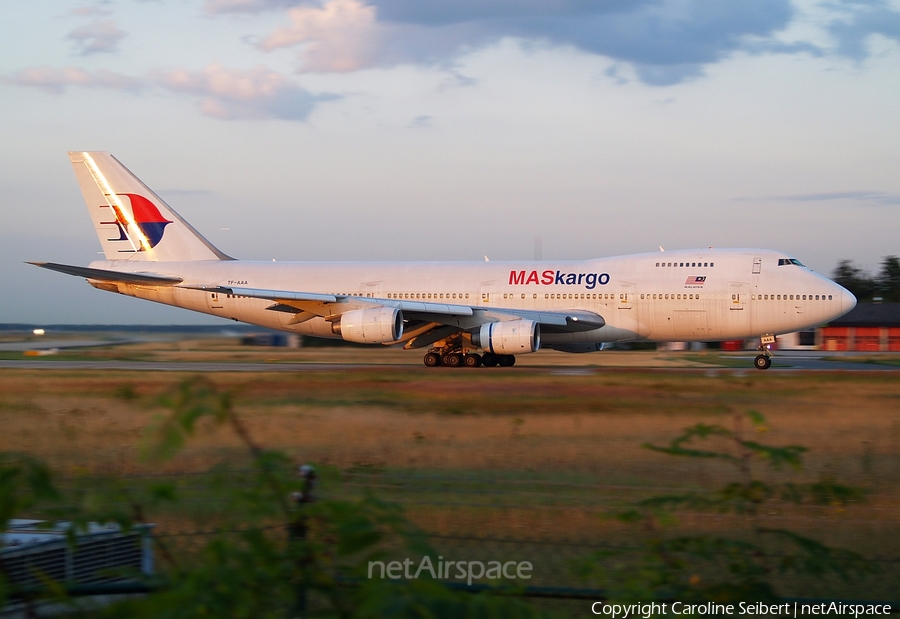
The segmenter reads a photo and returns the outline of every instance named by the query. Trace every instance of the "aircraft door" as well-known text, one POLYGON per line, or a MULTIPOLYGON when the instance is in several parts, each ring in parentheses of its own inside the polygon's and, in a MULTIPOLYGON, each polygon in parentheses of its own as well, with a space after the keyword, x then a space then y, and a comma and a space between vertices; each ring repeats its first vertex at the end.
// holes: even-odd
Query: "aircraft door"
POLYGON ((479 305, 484 306, 493 306, 495 299, 495 284, 493 280, 488 282, 482 282, 480 285, 480 294, 479 305))
POLYGON ((740 311, 744 310, 746 300, 745 285, 741 283, 731 283, 729 289, 730 294, 729 305, 730 310, 740 311))
POLYGON ((379 297, 380 293, 379 291, 381 282, 367 282, 360 285, 365 297, 370 298, 375 298, 379 297))
POLYGON ((207 292, 206 296, 208 307, 211 309, 221 309, 224 307, 222 299, 222 293, 216 292, 207 292))
POLYGON ((627 282, 623 282, 619 288, 618 297, 618 309, 631 309, 634 305, 635 284, 627 282))

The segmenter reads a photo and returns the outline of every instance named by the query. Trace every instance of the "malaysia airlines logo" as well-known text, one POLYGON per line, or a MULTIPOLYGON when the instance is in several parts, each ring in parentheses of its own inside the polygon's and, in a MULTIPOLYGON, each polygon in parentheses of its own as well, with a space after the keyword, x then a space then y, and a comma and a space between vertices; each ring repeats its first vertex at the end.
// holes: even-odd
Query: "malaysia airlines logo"
POLYGON ((118 198, 128 198, 131 208, 131 217, 120 207, 122 200, 110 200, 110 205, 101 205, 112 209, 115 217, 113 221, 100 222, 106 225, 116 225, 119 233, 119 237, 108 239, 110 241, 126 241, 132 244, 133 249, 123 251, 145 251, 154 247, 161 241, 166 226, 172 222, 165 219, 154 204, 146 198, 137 194, 114 194, 118 198))

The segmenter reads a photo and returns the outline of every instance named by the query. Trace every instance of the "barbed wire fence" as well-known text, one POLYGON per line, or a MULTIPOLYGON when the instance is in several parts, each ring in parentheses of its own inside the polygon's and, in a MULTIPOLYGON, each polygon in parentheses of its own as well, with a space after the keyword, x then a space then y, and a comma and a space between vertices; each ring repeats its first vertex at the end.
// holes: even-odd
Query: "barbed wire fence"
MULTIPOLYGON (((613 554, 626 563, 645 550, 637 533, 623 533, 622 527, 604 527, 603 515, 618 506, 669 488, 554 479, 464 472, 440 473, 377 470, 351 471, 326 471, 321 486, 316 490, 318 499, 345 498, 371 493, 400 506, 418 528, 417 535, 445 560, 492 562, 528 562, 533 567, 527 580, 504 581, 481 579, 475 582, 451 575, 440 580, 452 588, 469 592, 500 591, 531 598, 603 601, 606 591, 578 576, 576 567, 603 554, 613 554), (571 523, 595 523, 595 527, 570 527, 571 523)), ((878 569, 866 584, 850 586, 851 595, 834 595, 833 585, 795 580, 783 587, 789 597, 817 603, 838 598, 894 601, 900 576, 900 550, 896 533, 900 525, 889 506, 857 505, 836 515, 817 505, 794 505, 784 513, 765 513, 766 520, 797 526, 829 527, 831 536, 855 548, 874 546, 880 550, 864 555, 878 569), (875 530, 880 540, 860 540, 875 530)), ((125 475, 117 483, 136 491, 147 482, 169 482, 178 489, 179 501, 162 515, 153 537, 164 544, 174 542, 186 552, 202 544, 204 539, 258 530, 276 534, 286 531, 283 523, 248 526, 218 525, 216 516, 226 505, 225 492, 251 488, 250 470, 235 469, 195 473, 125 475)), ((733 515, 691 511, 683 515, 701 530, 722 527, 735 520, 733 515)), ((99 478, 77 476, 58 480, 62 489, 94 484, 99 478)), ((398 554, 385 560, 412 560, 417 566, 422 557, 405 557, 397 544, 398 554)), ((97 595, 95 587, 84 594, 97 595)), ((783 557, 774 551, 771 558, 783 557)))

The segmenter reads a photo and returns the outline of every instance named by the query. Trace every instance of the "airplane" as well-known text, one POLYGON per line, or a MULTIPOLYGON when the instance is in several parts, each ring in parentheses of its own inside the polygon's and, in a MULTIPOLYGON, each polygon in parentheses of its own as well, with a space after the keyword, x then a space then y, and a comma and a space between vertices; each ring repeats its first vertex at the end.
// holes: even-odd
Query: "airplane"
POLYGON ((533 353, 543 347, 571 353, 593 352, 620 342, 713 341, 760 338, 755 368, 769 369, 775 336, 814 327, 842 316, 856 305, 856 298, 845 288, 805 267, 799 260, 783 252, 764 249, 695 249, 646 253, 580 261, 375 262, 273 262, 237 260, 220 251, 107 151, 69 152, 70 159, 106 258, 84 267, 45 262, 30 264, 86 279, 95 288, 269 328, 322 338, 338 338, 352 342, 425 349, 425 366, 475 367, 514 366, 517 355, 533 353))

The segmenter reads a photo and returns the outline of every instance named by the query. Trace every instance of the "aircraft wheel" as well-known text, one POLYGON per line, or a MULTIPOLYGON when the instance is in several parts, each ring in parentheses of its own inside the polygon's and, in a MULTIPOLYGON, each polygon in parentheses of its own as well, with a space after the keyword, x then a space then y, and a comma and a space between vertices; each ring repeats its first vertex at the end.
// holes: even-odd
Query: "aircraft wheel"
POLYGON ((464 356, 463 362, 466 367, 476 368, 482 366, 482 359, 480 355, 476 354, 468 354, 464 356))
POLYGON ((441 365, 441 358, 439 354, 428 352, 424 357, 424 364, 428 367, 436 367, 441 365))
POLYGON ((768 369, 771 365, 771 358, 765 355, 757 355, 754 361, 754 364, 757 369, 763 370, 768 369))
POLYGON ((487 352, 482 355, 482 365, 485 367, 495 367, 498 363, 498 356, 493 353, 487 352))
POLYGON ((452 353, 445 356, 444 363, 450 367, 460 367, 463 362, 463 356, 458 353, 452 353))
POLYGON ((516 360, 514 355, 500 355, 498 359, 498 364, 502 367, 510 367, 514 366, 516 360))

